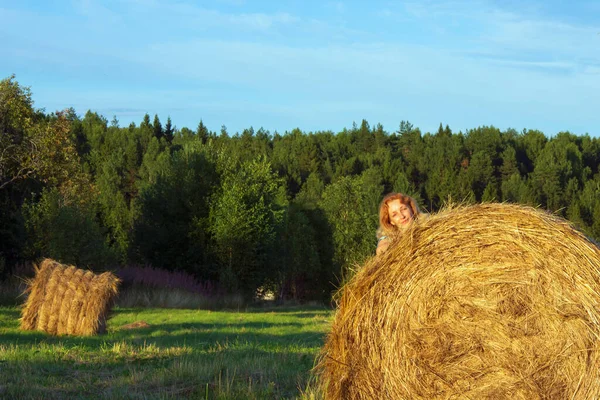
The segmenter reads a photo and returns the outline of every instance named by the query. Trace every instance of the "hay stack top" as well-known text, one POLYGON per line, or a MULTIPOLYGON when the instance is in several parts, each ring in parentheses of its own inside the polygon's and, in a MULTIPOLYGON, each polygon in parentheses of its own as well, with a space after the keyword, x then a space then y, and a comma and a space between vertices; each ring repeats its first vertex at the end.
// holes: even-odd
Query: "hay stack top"
POLYGON ((415 224, 391 245, 383 256, 371 259, 343 289, 334 323, 323 350, 319 367, 327 398, 362 399, 373 398, 410 399, 532 399, 555 398, 584 399, 600 398, 600 249, 565 221, 533 208, 504 204, 486 204, 467 207, 451 208, 415 224))
POLYGON ((27 290, 28 298, 22 310, 21 329, 26 330, 40 330, 53 335, 92 335, 104 332, 106 327, 106 319, 118 290, 119 279, 109 272, 97 275, 92 272, 61 264, 46 258, 36 269, 36 273, 27 290))

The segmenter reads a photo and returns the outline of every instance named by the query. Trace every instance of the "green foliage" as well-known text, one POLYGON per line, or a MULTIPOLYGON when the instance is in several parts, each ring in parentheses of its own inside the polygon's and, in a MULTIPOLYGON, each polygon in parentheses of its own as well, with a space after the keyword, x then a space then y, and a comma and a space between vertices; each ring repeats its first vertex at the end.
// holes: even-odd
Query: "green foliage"
POLYGON ((252 297, 257 289, 268 280, 272 265, 269 253, 275 245, 276 229, 283 215, 282 183, 272 170, 269 162, 262 158, 238 164, 223 154, 219 162, 221 172, 221 186, 211 202, 210 213, 210 231, 214 238, 221 270, 221 281, 230 291, 239 290, 247 297, 252 297))
POLYGON ((324 267, 319 257, 317 233, 310 220, 303 210, 296 206, 291 206, 284 213, 277 237, 277 244, 275 248, 278 253, 277 262, 278 279, 275 286, 278 299, 292 299, 297 301, 324 297, 322 292, 327 290, 327 285, 322 280, 324 267))
POLYGON ((123 261, 128 249, 129 241, 129 234, 132 218, 123 191, 123 178, 125 177, 124 164, 124 154, 123 150, 118 150, 110 154, 107 160, 102 164, 101 168, 96 177, 97 188, 99 193, 97 200, 102 216, 103 223, 109 230, 110 241, 119 253, 120 257, 123 261))
POLYGON ((316 208, 322 197, 325 186, 318 174, 313 172, 308 177, 295 199, 297 203, 302 205, 307 208, 314 209, 316 208))
POLYGON ((501 155, 502 164, 500 168, 500 172, 501 180, 506 180, 511 176, 515 174, 519 174, 519 171, 517 161, 517 154, 515 148, 511 146, 506 148, 501 155))
POLYGON ((194 131, 186 127, 176 130, 169 116, 164 127, 156 114, 123 128, 90 110, 80 119, 73 109, 49 114, 34 109, 31 92, 12 76, 0 82, 0 255, 8 272, 16 263, 53 254, 66 260, 90 263, 84 254, 98 254, 96 266, 117 257, 117 262, 148 264, 171 270, 184 270, 251 298, 259 291, 273 290, 283 300, 326 299, 332 288, 366 258, 374 254, 378 206, 384 193, 397 190, 416 198, 421 208, 434 213, 449 199, 466 202, 507 201, 537 206, 567 217, 593 239, 600 240, 600 138, 562 132, 550 139, 538 130, 500 130, 490 125, 455 133, 441 123, 437 131, 424 133, 407 121, 400 122, 397 132, 387 133, 380 124, 371 125, 365 120, 337 133, 330 131, 304 132, 298 127, 282 134, 249 128, 231 135, 223 125, 218 136, 200 121, 194 131))
POLYGON ((136 218, 134 223, 133 242, 130 254, 132 259, 140 263, 148 263, 156 267, 177 270, 186 270, 204 279, 215 277, 210 269, 210 238, 208 232, 209 200, 218 184, 215 159, 209 150, 197 142, 184 145, 182 150, 164 158, 164 165, 156 171, 151 182, 143 186, 136 205, 136 218))
POLYGON ((534 167, 534 163, 545 146, 548 141, 547 137, 542 132, 535 130, 526 130, 517 140, 517 148, 523 153, 521 157, 522 173, 528 174, 532 172, 534 167))
POLYGON ((339 279, 349 274, 368 257, 373 255, 375 246, 375 232, 378 226, 378 206, 382 196, 383 188, 381 184, 380 171, 373 169, 366 171, 361 176, 353 177, 344 177, 326 187, 320 205, 323 209, 332 228, 334 248, 334 262, 340 274, 339 279))
POLYGON ((481 201, 484 202, 493 202, 498 201, 498 194, 496 186, 492 183, 489 183, 485 188, 482 194, 481 201))
POLYGON ((104 143, 107 138, 108 122, 105 118, 95 113, 88 111, 81 122, 82 135, 80 148, 84 149, 83 152, 86 153, 93 149, 97 152, 102 148, 104 143))
POLYGON ((24 244, 27 238, 20 209, 11 199, 12 190, 0 190, 0 257, 4 262, 4 266, 0 274, 0 280, 4 278, 5 274, 9 273, 14 265, 22 260, 24 244))
POLYGON ((142 184, 153 184, 159 175, 163 174, 167 171, 170 157, 169 152, 162 149, 159 140, 154 137, 149 140, 148 146, 143 156, 143 160, 139 172, 142 184))
POLYGON ((172 122, 170 116, 167 118, 167 122, 165 126, 164 133, 165 140, 169 143, 172 143, 174 136, 174 130, 172 124, 172 122))
POLYGON ((534 170, 531 175, 532 179, 533 189, 537 200, 548 208, 554 211, 566 207, 570 199, 566 196, 566 192, 569 181, 573 178, 578 180, 581 176, 582 170, 582 156, 577 145, 569 135, 559 135, 556 139, 548 143, 540 152, 537 158, 536 157, 534 170))
POLYGON ((30 88, 19 85, 15 78, 15 74, 7 78, 0 81, 0 132, 10 136, 21 135, 29 129, 33 125, 34 121, 33 101, 31 97, 31 93, 30 88))
MULTIPOLYGON (((464 159, 463 139, 461 134, 453 136, 448 130, 441 130, 434 136, 430 135, 426 135, 424 139, 424 144, 423 155, 418 159, 417 170, 421 171, 418 176, 425 180, 423 187, 430 204, 434 208, 438 208, 446 200, 453 195, 463 198, 471 189, 472 184, 471 179, 461 184, 459 177, 461 171, 458 167, 464 159)), ((468 170, 474 170, 469 166, 468 170)))
MULTIPOLYGON (((494 183, 494 170, 492 161, 486 153, 482 151, 477 151, 472 156, 467 170, 464 176, 466 179, 466 187, 474 193, 477 201, 482 200, 484 190, 494 183)), ((488 197, 492 193, 493 189, 492 189, 487 192, 488 197)))
POLYGON ((64 187, 72 186, 72 181, 79 178, 79 158, 74 145, 69 134, 70 125, 63 112, 53 115, 48 118, 43 118, 33 110, 30 89, 19 86, 13 77, 0 81, 0 190, 14 182, 30 178, 34 178, 46 184, 54 186, 60 185, 64 187))
POLYGON ((395 177, 391 191, 403 193, 412 197, 417 201, 417 203, 422 205, 422 199, 420 194, 417 190, 412 182, 408 178, 404 172, 398 172, 395 177))
POLYGON ((279 171, 280 176, 285 176, 287 179, 288 192, 295 195, 306 180, 310 174, 317 174, 319 170, 319 157, 318 148, 312 135, 305 135, 299 129, 295 129, 290 132, 276 138, 273 144, 273 168, 279 171))
POLYGON ((34 125, 34 116, 33 103, 29 88, 22 87, 16 82, 14 74, 8 78, 0 81, 0 190, 15 180, 24 179, 35 173, 36 169, 34 158, 38 149, 32 137, 32 129, 34 125))
POLYGON ((527 191, 527 186, 518 173, 515 173, 502 182, 501 191, 503 196, 501 201, 506 201, 514 203, 527 203, 526 199, 527 197, 525 193, 523 193, 527 191))
POLYGON ((154 120, 152 125, 154 137, 160 142, 164 134, 164 133, 161 122, 160 121, 158 115, 155 114, 154 120))
POLYGON ((30 258, 48 257, 81 267, 100 269, 116 263, 115 253, 107 246, 102 230, 94 218, 93 211, 77 204, 67 203, 61 194, 55 189, 44 192, 38 202, 27 202, 22 208, 29 239, 26 250, 30 258))

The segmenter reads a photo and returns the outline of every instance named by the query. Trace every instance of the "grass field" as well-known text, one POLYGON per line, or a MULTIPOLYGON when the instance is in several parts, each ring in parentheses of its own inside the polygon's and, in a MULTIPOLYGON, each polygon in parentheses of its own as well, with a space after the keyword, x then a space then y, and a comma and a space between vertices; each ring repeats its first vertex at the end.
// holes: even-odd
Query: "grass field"
POLYGON ((258 399, 319 398, 318 393, 310 386, 312 366, 332 320, 332 311, 322 308, 294 308, 250 309, 238 312, 167 309, 136 309, 116 308, 108 324, 108 334, 94 337, 52 337, 40 332, 23 332, 18 329, 20 310, 15 307, 0 307, 0 398, 31 399, 96 398, 165 399, 191 398, 198 399, 258 399), (121 327, 136 321, 144 321, 151 326, 145 328, 125 329, 121 327))

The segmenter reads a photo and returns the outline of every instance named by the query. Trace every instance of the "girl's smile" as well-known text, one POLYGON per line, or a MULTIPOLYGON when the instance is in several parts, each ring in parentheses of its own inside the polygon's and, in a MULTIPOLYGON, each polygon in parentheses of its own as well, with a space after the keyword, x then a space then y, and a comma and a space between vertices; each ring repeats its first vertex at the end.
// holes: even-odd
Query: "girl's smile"
POLYGON ((413 213, 411 209, 408 205, 401 203, 398 199, 387 202, 388 208, 390 223, 395 226, 399 227, 409 223, 413 218, 413 213))

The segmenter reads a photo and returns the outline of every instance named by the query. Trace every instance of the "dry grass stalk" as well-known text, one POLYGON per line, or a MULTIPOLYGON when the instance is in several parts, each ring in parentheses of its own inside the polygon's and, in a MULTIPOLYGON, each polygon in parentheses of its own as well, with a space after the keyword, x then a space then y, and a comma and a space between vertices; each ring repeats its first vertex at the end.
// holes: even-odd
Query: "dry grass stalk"
POLYGON ((113 274, 106 272, 99 275, 71 266, 66 266, 46 258, 36 269, 35 278, 29 282, 27 290, 29 294, 26 302, 22 310, 21 329, 26 330, 40 330, 53 335, 92 335, 104 332, 106 327, 106 320, 109 311, 117 294, 119 281, 113 274))
POLYGON ((468 207, 449 208, 414 225, 394 243, 383 257, 371 259, 343 289, 334 322, 317 366, 326 398, 339 399, 600 399, 600 249, 564 220, 532 208, 505 204, 484 204, 468 207))

